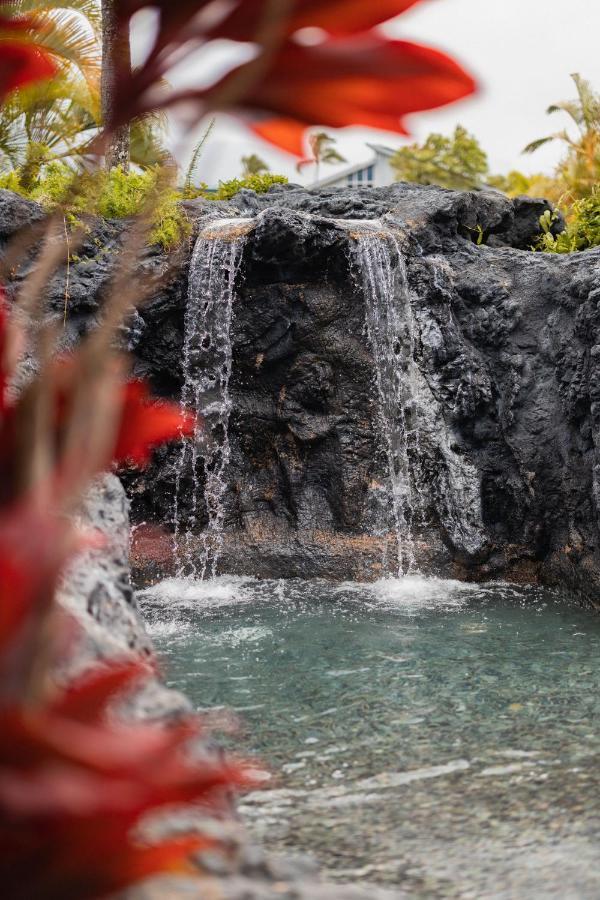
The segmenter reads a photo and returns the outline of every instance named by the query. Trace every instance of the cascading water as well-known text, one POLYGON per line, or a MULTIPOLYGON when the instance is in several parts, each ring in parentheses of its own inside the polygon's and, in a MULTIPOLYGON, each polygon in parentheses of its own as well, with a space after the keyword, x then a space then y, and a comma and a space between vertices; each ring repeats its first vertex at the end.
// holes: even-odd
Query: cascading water
POLYGON ((194 437, 184 440, 177 465, 174 515, 176 556, 179 576, 189 575, 202 579, 215 576, 223 539, 224 515, 223 501, 226 488, 225 474, 230 459, 229 420, 231 408, 229 385, 232 368, 231 327, 236 278, 239 272, 245 241, 251 219, 219 220, 203 229, 194 248, 190 270, 184 341, 182 406, 198 413, 194 437), (201 510, 200 469, 204 477, 204 497, 208 522, 202 532, 200 553, 192 540, 201 510), (182 515, 185 475, 190 470, 193 484, 186 506, 185 523, 182 515))
POLYGON ((375 362, 375 377, 378 395, 379 424, 389 477, 389 498, 396 537, 396 575, 414 571, 416 566, 413 528, 420 513, 418 476, 413 460, 419 460, 419 435, 418 412, 415 400, 414 325, 405 262, 397 238, 393 233, 372 228, 355 231, 354 261, 365 297, 367 334, 375 362))
POLYGON ((485 531, 481 519, 481 500, 478 476, 472 466, 456 451, 439 402, 415 358, 416 338, 419 328, 411 300, 405 261, 397 234, 380 222, 362 222, 349 229, 354 242, 352 261, 357 279, 365 296, 367 333, 375 364, 375 375, 378 397, 380 431, 389 477, 389 501, 396 537, 398 575, 416 572, 415 528, 427 525, 428 510, 433 509, 451 541, 475 554, 485 541, 485 531))

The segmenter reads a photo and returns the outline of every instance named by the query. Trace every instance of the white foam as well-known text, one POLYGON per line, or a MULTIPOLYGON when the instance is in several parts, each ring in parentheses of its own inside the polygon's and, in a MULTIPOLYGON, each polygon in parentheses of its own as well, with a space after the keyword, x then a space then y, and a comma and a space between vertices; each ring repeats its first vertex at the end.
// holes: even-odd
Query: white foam
POLYGON ((338 593, 360 594, 361 600, 368 598, 368 605, 403 611, 409 614, 428 609, 460 609, 467 603, 470 596, 481 591, 481 586, 452 580, 416 575, 407 575, 399 578, 389 577, 370 583, 345 582, 336 587, 338 593))
POLYGON ((167 579, 140 592, 139 596, 153 601, 159 601, 169 606, 173 604, 190 607, 209 608, 229 605, 248 601, 255 595, 248 589, 260 583, 253 577, 223 576, 204 581, 190 578, 175 578, 167 579))

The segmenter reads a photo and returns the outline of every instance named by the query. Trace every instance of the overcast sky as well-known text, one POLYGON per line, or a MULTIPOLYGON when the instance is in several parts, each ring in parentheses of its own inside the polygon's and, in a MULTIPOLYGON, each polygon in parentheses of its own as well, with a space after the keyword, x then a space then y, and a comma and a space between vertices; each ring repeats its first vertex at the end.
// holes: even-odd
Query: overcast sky
MULTIPOLYGON (((477 97, 434 112, 413 115, 408 121, 415 139, 423 139, 432 129, 448 133, 460 122, 479 138, 488 154, 493 171, 505 172, 512 168, 528 171, 551 171, 560 154, 559 147, 546 147, 533 156, 523 156, 520 151, 531 140, 564 125, 560 116, 547 117, 545 110, 552 103, 574 95, 569 73, 580 72, 600 90, 600 0, 425 0, 413 10, 386 26, 390 34, 437 47, 449 52, 478 77, 481 88, 477 97)), ((198 171, 199 177, 211 184, 239 174, 241 155, 255 151, 268 162, 273 170, 301 181, 295 172, 295 159, 248 135, 243 127, 221 115, 207 146, 198 171)), ((352 129, 336 132, 339 149, 350 162, 357 162, 369 155, 364 142, 374 138, 391 146, 400 146, 405 142, 396 135, 352 129)), ((185 150, 178 149, 180 161, 185 162, 185 150)), ((336 170, 328 167, 327 174, 336 170)))

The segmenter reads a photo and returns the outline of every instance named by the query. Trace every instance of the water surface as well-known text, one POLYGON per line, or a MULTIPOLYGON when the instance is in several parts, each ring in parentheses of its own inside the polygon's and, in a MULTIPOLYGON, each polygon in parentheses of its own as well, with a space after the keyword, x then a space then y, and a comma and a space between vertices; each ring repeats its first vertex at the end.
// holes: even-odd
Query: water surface
POLYGON ((600 619, 554 592, 506 585, 472 586, 451 582, 409 577, 370 585, 279 582, 224 578, 206 584, 174 579, 145 592, 141 602, 156 643, 167 664, 170 684, 184 690, 200 708, 225 706, 237 712, 245 725, 234 741, 243 751, 256 753, 277 775, 269 789, 245 799, 241 808, 253 831, 272 847, 308 851, 316 855, 331 877, 351 881, 361 879, 400 887, 412 897, 511 898, 600 898, 600 619))

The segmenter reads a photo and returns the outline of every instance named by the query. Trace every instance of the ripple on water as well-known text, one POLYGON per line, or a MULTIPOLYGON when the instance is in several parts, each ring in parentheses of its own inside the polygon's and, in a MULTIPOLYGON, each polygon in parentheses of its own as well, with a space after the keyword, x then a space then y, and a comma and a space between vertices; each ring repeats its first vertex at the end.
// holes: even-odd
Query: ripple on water
POLYGON ((226 706, 240 711, 248 727, 233 740, 244 753, 255 753, 270 765, 277 778, 272 789, 244 800, 244 813, 271 846, 315 852, 334 877, 353 871, 360 877, 401 885, 415 896, 540 898, 595 898, 600 896, 600 862, 598 820, 600 789, 600 620, 547 589, 492 584, 480 586, 412 576, 367 584, 311 582, 221 578, 206 584, 172 580, 145 591, 139 600, 168 664, 172 683, 189 694, 198 706, 226 706), (582 864, 573 875, 576 893, 564 893, 565 847, 576 847, 582 864), (537 859, 535 883, 515 877, 527 858, 537 859), (498 885, 513 885, 506 894, 498 893, 498 885))

